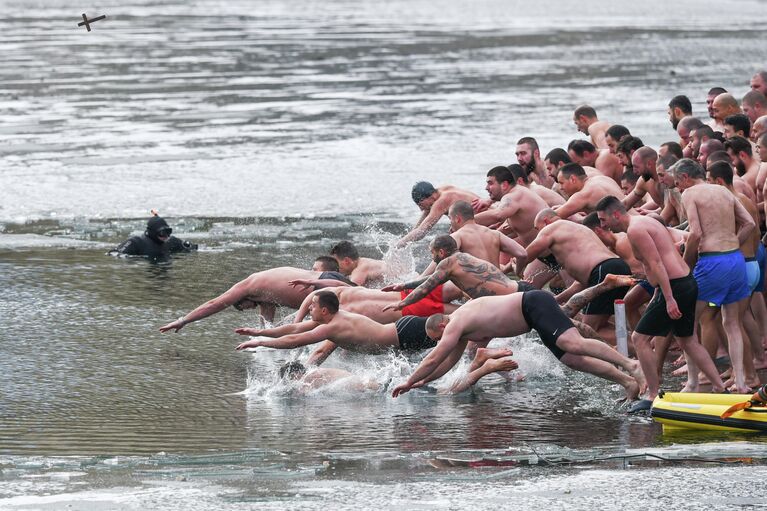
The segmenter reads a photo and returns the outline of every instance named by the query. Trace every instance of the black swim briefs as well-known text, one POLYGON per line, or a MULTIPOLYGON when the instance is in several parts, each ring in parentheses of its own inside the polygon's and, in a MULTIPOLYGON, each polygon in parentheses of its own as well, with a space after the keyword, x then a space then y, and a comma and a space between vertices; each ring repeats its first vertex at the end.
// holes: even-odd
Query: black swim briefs
POLYGON ((562 333, 574 327, 573 323, 562 310, 551 293, 541 290, 523 292, 521 305, 523 317, 530 327, 538 332, 545 346, 559 359, 566 353, 556 345, 556 341, 562 333))
MULTIPOLYGON (((614 302, 615 300, 624 298, 630 286, 623 286, 603 293, 587 304, 583 309, 583 314, 588 315, 614 315, 614 302)), ((624 275, 631 275, 631 270, 628 264, 620 258, 610 258, 596 265, 590 274, 588 282, 588 287, 594 286, 602 282, 607 274, 624 275)))
POLYGON ((685 277, 670 280, 671 290, 678 307, 683 316, 679 319, 674 321, 667 313, 667 302, 662 292, 658 292, 649 304, 637 325, 635 331, 640 334, 655 336, 666 336, 671 331, 678 337, 688 337, 693 335, 695 324, 695 310, 698 293, 698 287, 695 279, 691 274, 685 277))
POLYGON ((325 271, 320 274, 319 279, 322 280, 328 279, 329 280, 337 280, 345 283, 355 287, 358 285, 352 281, 347 277, 339 272, 333 271, 325 271))
POLYGON ((401 350, 406 351, 416 351, 433 348, 437 343, 426 335, 426 326, 427 317, 408 316, 404 316, 396 321, 395 325, 401 350))
POLYGON ((549 254, 548 256, 542 257, 538 257, 537 259, 545 264, 550 270, 557 271, 561 270, 561 266, 558 262, 553 254, 549 254))
POLYGON ((518 288, 517 292, 523 292, 535 290, 537 289, 530 283, 529 282, 520 280, 521 281, 517 281, 517 286, 518 288))

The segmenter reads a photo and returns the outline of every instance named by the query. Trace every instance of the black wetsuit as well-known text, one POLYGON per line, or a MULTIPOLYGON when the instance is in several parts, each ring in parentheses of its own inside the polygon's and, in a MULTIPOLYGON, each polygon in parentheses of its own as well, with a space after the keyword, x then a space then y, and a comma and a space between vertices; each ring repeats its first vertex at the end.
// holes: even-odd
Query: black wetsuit
POLYGON ((134 236, 123 242, 110 252, 110 254, 118 254, 138 256, 143 256, 153 259, 164 259, 169 257, 172 253, 187 252, 197 250, 198 246, 170 235, 171 229, 165 221, 165 220, 158 216, 153 216, 147 223, 147 230, 140 236, 134 236), (161 235, 166 235, 170 237, 164 242, 159 239, 161 235))

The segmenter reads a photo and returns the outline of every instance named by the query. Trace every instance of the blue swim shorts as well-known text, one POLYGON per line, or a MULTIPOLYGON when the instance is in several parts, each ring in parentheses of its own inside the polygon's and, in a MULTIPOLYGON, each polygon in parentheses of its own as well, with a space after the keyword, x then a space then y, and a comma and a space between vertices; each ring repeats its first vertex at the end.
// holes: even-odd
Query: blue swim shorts
POLYGON ((751 292, 747 279, 746 263, 741 251, 737 249, 726 252, 705 252, 700 254, 693 273, 698 286, 698 301, 706 302, 710 305, 718 307, 728 304, 737 302, 749 296, 751 292))

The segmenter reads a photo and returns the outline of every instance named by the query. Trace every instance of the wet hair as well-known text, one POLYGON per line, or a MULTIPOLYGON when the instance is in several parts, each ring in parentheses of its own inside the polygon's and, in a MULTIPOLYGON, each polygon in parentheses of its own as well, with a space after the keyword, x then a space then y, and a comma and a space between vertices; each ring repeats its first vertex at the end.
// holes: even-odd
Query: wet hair
POLYGON ((449 211, 449 215, 456 215, 460 216, 463 220, 472 220, 474 217, 474 211, 470 203, 466 201, 460 200, 455 202, 450 206, 449 211))
POLYGON ((321 267, 321 271, 326 272, 339 272, 339 266, 337 260, 331 256, 324 255, 316 257, 315 262, 320 263, 321 267))
POLYGON ((298 379, 304 376, 307 371, 305 366, 301 362, 295 361, 291 361, 282 365, 278 370, 280 379, 298 379))
POLYGON ((662 156, 658 158, 658 162, 667 172, 680 158, 675 155, 669 152, 662 156))
POLYGON ((732 185, 734 173, 731 163, 726 161, 718 161, 709 165, 707 170, 713 180, 720 178, 728 185, 732 185))
POLYGON ((576 118, 584 116, 590 119, 598 117, 594 108, 588 105, 581 105, 575 109, 574 113, 574 117, 576 118))
POLYGON ((750 142, 746 138, 739 136, 735 136, 730 138, 725 141, 724 146, 725 150, 731 149, 736 155, 741 152, 745 152, 750 158, 752 155, 752 147, 750 142))
POLYGON ((623 136, 630 135, 629 130, 625 126, 616 124, 609 127, 605 132, 605 136, 609 136, 616 141, 620 141, 623 136))
POLYGON ((676 163, 671 169, 675 175, 686 175, 693 179, 705 179, 705 172, 702 166, 696 161, 689 158, 683 158, 676 163))
POLYGON ((517 141, 517 145, 520 145, 525 144, 529 145, 532 151, 540 150, 537 142, 535 138, 531 137, 523 137, 517 141))
POLYGON ((631 170, 626 170, 621 176, 621 181, 625 180, 629 183, 635 185, 637 183, 639 176, 631 170))
POLYGON ((334 292, 328 291, 320 291, 315 295, 317 298, 317 302, 320 308, 325 308, 332 314, 338 313, 339 307, 339 300, 337 296, 334 292))
POLYGON ((727 90, 721 87, 714 87, 709 90, 707 94, 708 96, 715 95, 719 95, 725 93, 727 93, 727 90))
POLYGON ((678 159, 683 158, 683 150, 680 143, 673 141, 663 143, 660 147, 664 147, 664 146, 668 148, 668 153, 674 155, 678 159))
POLYGON ((351 241, 345 240, 339 242, 332 246, 329 253, 333 256, 343 259, 348 257, 352 260, 358 260, 360 256, 357 249, 351 241))
POLYGON ((733 126, 735 132, 740 131, 743 133, 743 137, 749 137, 751 125, 750 120, 747 115, 743 114, 732 114, 734 115, 727 116, 724 120, 724 124, 733 126))
POLYGON ((545 156, 544 160, 548 160, 553 165, 557 166, 561 163, 569 163, 572 161, 566 150, 562 148, 554 148, 545 156))
POLYGON ((413 187, 411 191, 411 195, 412 199, 417 205, 424 200, 430 197, 437 192, 433 185, 429 182, 421 181, 416 183, 413 187))
POLYGON ((449 235, 440 235, 435 238, 431 243, 431 247, 435 250, 444 250, 448 256, 454 254, 458 249, 457 244, 454 238, 449 235))
POLYGON ((693 131, 705 125, 701 120, 695 117, 687 116, 680 120, 677 129, 681 127, 691 133, 693 131))
POLYGON ((637 137, 627 135, 621 139, 617 146, 616 152, 620 152, 626 154, 624 155, 630 156, 632 151, 635 151, 644 146, 642 140, 637 137))
POLYGON ((568 145, 568 151, 573 151, 577 156, 582 157, 586 151, 592 153, 596 151, 595 147, 590 141, 580 139, 576 139, 571 141, 568 145))
POLYGON ((559 169, 559 173, 566 179, 574 175, 580 179, 585 179, 587 175, 583 167, 576 163, 572 162, 565 165, 559 169))
POLYGON ((602 198, 597 204, 595 208, 595 212, 606 212, 619 211, 625 214, 626 209, 621 200, 614 196, 610 195, 602 198))
POLYGON ((746 105, 753 106, 758 105, 763 108, 767 108, 767 98, 764 94, 757 90, 751 90, 744 95, 741 104, 743 105, 748 104, 746 105))
POLYGON ((726 151, 722 150, 716 150, 708 155, 706 162, 707 166, 708 165, 721 161, 731 163, 731 159, 729 155, 726 151))
POLYGON ((710 138, 714 138, 714 131, 711 127, 707 125, 703 125, 695 130, 695 134, 699 139, 705 137, 703 136, 710 138))
POLYGON ((596 228, 601 227, 601 222, 598 217, 597 211, 594 211, 585 216, 581 223, 588 228, 593 230, 596 228))
POLYGON ((512 175, 515 183, 521 178, 524 184, 528 184, 529 182, 528 175, 525 169, 521 165, 517 164, 512 164, 508 166, 508 169, 512 175))
POLYGON ((496 166, 489 170, 486 177, 492 177, 499 183, 506 182, 513 186, 515 183, 514 178, 508 168, 504 166, 496 166))
POLYGON ((684 95, 677 95, 671 99, 668 106, 673 110, 675 108, 679 108, 683 114, 688 115, 692 115, 692 107, 690 99, 684 95))

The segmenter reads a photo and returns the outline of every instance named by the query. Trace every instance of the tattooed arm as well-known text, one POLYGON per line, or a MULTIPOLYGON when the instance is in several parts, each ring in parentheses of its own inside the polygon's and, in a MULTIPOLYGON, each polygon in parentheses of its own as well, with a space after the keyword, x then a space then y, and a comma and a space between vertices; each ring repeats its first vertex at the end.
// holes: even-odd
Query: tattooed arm
MULTIPOLYGON (((392 310, 401 310, 405 307, 417 302, 425 297, 439 285, 448 281, 450 277, 450 259, 446 259, 438 264, 433 274, 429 276, 419 285, 403 300, 395 304, 390 304, 383 308, 383 311, 392 310)), ((404 287, 413 283, 403 285, 404 287)))

